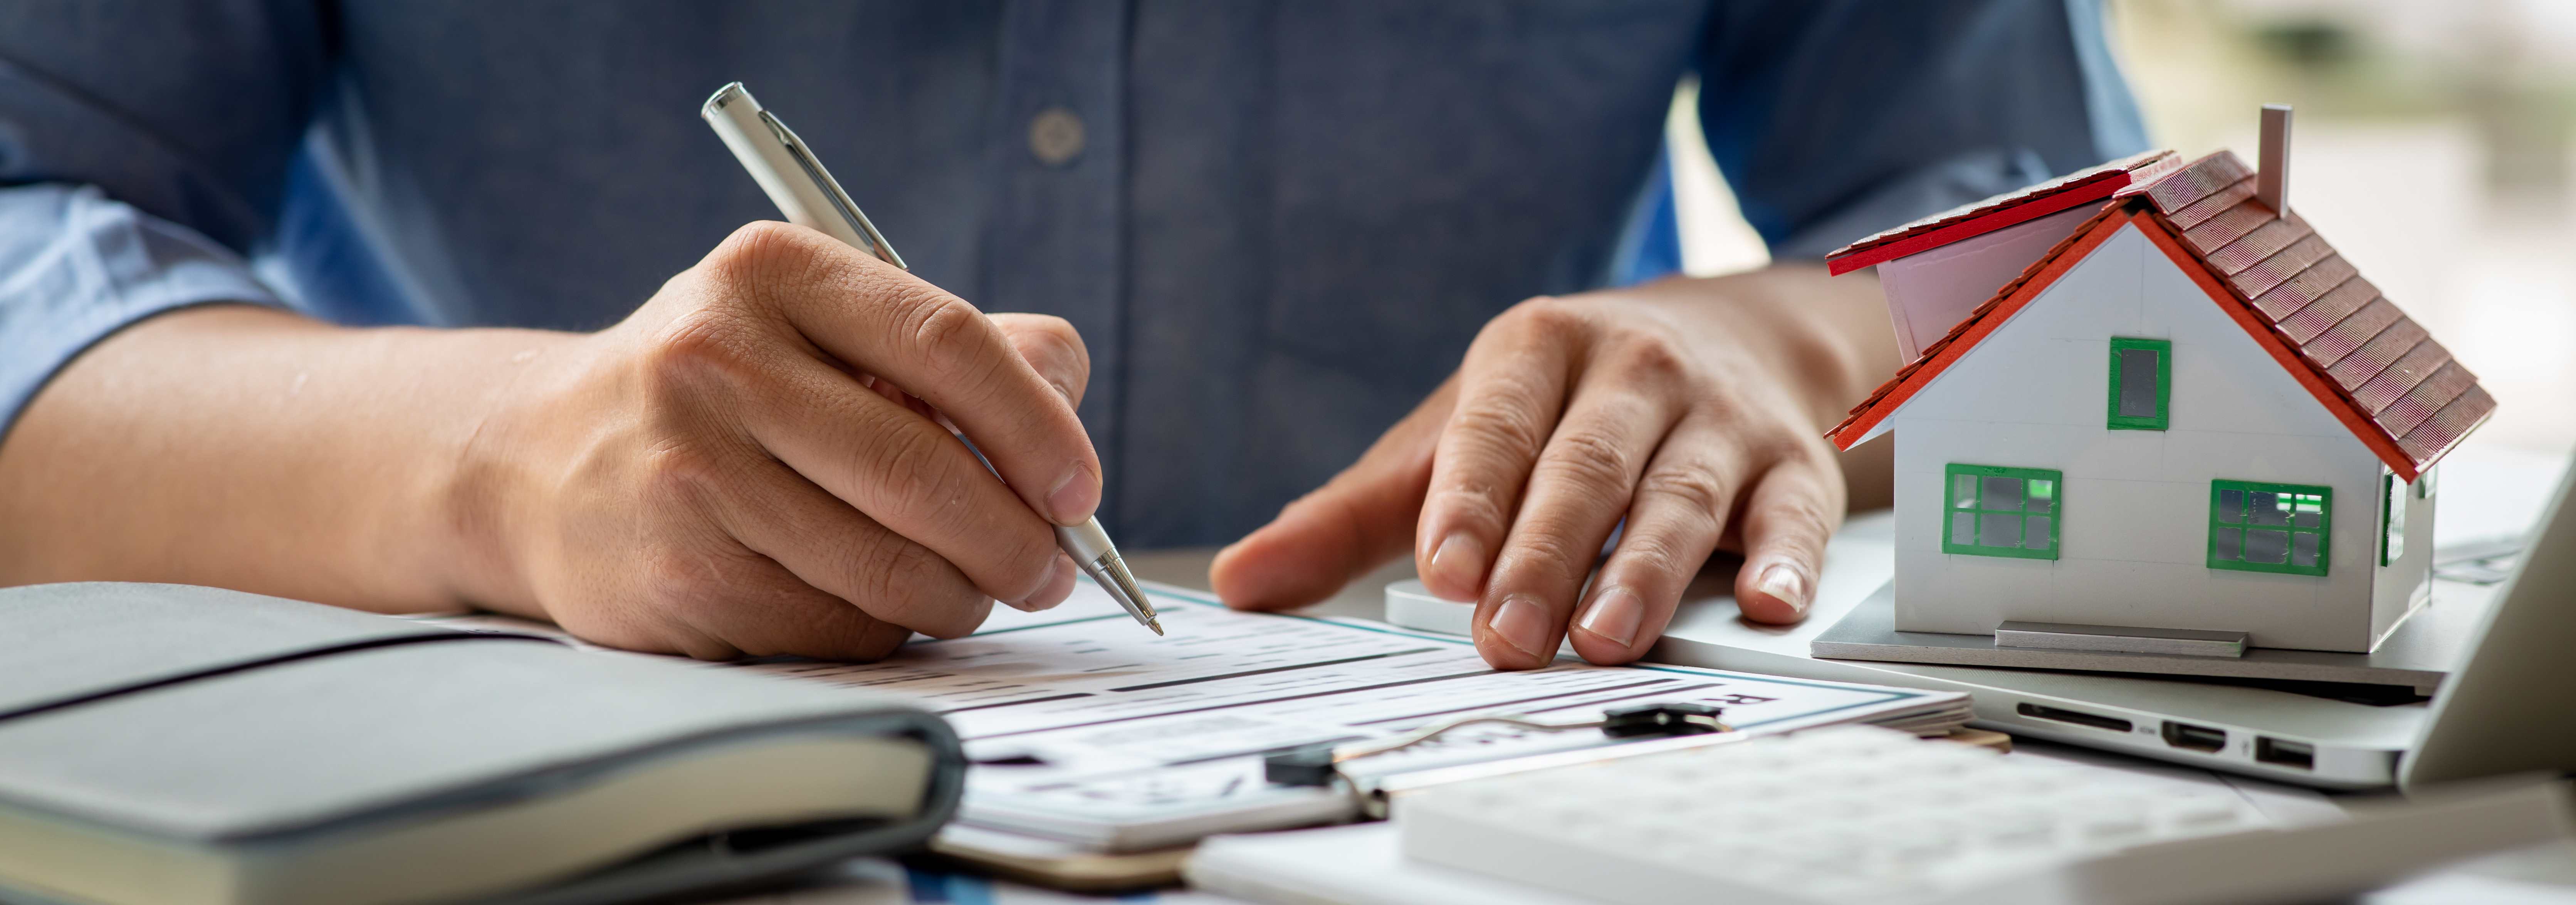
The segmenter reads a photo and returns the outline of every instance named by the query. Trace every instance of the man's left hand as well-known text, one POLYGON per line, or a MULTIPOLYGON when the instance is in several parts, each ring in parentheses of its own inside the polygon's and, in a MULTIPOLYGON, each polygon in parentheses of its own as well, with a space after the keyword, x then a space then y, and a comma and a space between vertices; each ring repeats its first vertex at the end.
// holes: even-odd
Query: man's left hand
POLYGON ((1639 287, 1525 301, 1487 324, 1453 376, 1345 471, 1218 556, 1210 579, 1222 599, 1241 609, 1278 609, 1311 603, 1409 547, 1428 590, 1450 600, 1475 600, 1474 639, 1485 660, 1499 668, 1544 667, 1569 635, 1580 656, 1601 665, 1634 661, 1658 639, 1689 582, 1720 546, 1745 553, 1735 595, 1746 618, 1775 624, 1799 621, 1811 603, 1826 543, 1846 510, 1846 483, 1834 452, 1819 436, 1827 423, 1883 376, 1892 362, 1887 322, 1865 277, 1828 284, 1820 267, 1788 265, 1731 277, 1667 280, 1639 287))

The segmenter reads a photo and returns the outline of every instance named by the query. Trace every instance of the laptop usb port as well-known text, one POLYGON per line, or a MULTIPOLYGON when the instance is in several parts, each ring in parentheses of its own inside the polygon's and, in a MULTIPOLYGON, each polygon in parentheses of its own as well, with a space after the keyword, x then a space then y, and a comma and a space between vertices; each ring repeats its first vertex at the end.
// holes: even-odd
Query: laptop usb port
POLYGON ((2308 770, 2314 769, 2314 746, 2308 743, 2294 742, 2258 736, 2255 747, 2255 758, 2258 762, 2308 770))
POLYGON ((2024 716, 2085 726, 2117 732, 2130 732, 2134 726, 2129 720, 2025 702, 2017 705, 2017 713, 2024 716))
POLYGON ((2206 752, 2216 752, 2225 747, 2227 736, 2223 730, 2166 720, 2162 725, 2161 737, 2170 747, 2206 752))

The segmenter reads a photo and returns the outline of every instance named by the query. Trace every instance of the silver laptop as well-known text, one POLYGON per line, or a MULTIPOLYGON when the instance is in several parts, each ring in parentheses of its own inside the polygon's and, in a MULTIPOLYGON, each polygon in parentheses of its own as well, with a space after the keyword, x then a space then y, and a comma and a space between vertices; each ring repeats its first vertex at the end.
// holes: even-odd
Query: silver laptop
POLYGON ((2431 700, 2401 703, 2332 697, 2260 685, 2121 675, 1825 659, 1809 656, 1809 643, 1862 605, 1892 572, 1892 521, 1857 521, 1833 541, 1816 611, 1798 627, 1757 626, 1739 619, 1732 600, 1719 595, 1686 602, 1649 660, 1753 672, 1967 692, 1973 696, 1978 725, 2028 736, 2309 785, 2340 788, 2407 786, 2529 770, 2576 771, 2576 506, 2569 505, 2576 470, 2570 470, 2510 573, 2499 583, 2479 584, 2475 571, 2437 571, 2434 604, 2415 616, 2418 631, 2454 634, 2463 657, 2431 700))

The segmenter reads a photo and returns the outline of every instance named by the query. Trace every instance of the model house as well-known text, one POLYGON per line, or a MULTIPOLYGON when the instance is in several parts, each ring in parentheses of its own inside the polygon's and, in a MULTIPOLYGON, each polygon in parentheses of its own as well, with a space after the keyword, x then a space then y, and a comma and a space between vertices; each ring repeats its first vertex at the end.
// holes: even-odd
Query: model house
POLYGON ((2146 635, 2173 630, 2242 633, 2250 646, 2367 652, 2428 598, 2435 464, 2496 407, 2469 373, 2286 206, 2287 110, 2267 111, 2262 173, 2225 151, 2185 164, 2167 153, 2142 155, 1906 226, 1837 252, 1833 258, 1879 268, 1910 363, 1828 435, 1845 450, 1889 430, 1895 432, 1898 527, 1894 604, 1897 630, 1991 635, 2004 622, 2075 624, 2146 635), (1991 280, 1963 305, 1965 286, 1991 280))

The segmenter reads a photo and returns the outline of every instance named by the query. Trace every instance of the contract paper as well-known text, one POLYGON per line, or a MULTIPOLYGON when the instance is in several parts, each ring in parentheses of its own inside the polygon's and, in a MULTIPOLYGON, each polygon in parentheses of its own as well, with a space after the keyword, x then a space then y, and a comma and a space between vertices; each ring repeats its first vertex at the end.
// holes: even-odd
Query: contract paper
MULTIPOLYGON (((1957 695, 1663 666, 1596 667, 1567 657, 1547 669, 1510 672, 1491 669, 1465 640, 1364 621, 1236 612, 1194 592, 1150 585, 1166 635, 1140 629, 1104 592, 1086 584, 1061 606, 1038 614, 998 608, 980 632, 950 640, 918 638, 884 661, 862 664, 771 658, 720 665, 911 697, 950 720, 973 760, 961 821, 1118 852, 1173 845, 1211 833, 1303 825, 1347 817, 1351 803, 1342 791, 1265 783, 1260 754, 1286 747, 1397 734, 1431 721, 1472 713, 1507 712, 1564 723, 1597 718, 1607 706, 1677 702, 1714 703, 1738 731, 1775 731, 1841 722, 1957 724, 1966 715, 1957 695)), ((1414 748, 1370 759, 1365 770, 1379 774, 1611 743, 1598 732, 1466 727, 1414 748)), ((448 624, 519 624, 468 616, 448 624)))

